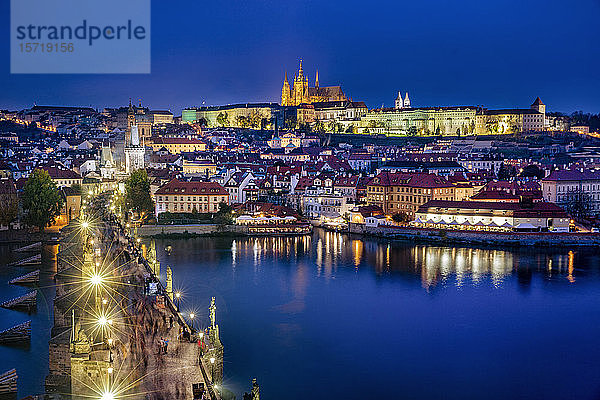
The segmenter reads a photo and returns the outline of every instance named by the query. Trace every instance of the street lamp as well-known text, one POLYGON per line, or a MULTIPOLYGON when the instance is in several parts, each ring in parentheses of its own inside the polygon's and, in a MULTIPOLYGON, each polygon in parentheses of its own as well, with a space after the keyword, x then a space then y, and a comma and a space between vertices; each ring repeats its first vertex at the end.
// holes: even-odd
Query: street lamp
POLYGON ((177 302, 176 307, 177 305, 177 312, 179 312, 180 306, 180 300, 181 294, 180 292, 176 292, 175 295, 177 302))
POLYGON ((92 285, 97 286, 103 283, 103 278, 101 275, 97 274, 93 274, 90 278, 90 283, 91 281, 92 285))
POLYGON ((194 319, 195 315, 192 311, 192 313, 190 313, 191 324, 192 332, 194 329, 194 319))
POLYGON ((108 392, 104 392, 101 397, 100 400, 115 400, 115 394, 110 391, 106 391, 108 392))

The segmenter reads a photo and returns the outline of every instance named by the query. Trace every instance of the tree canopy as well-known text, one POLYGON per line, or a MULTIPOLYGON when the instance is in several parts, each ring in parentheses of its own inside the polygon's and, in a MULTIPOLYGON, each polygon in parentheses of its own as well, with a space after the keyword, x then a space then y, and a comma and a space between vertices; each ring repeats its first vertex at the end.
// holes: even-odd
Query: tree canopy
POLYGON ((146 212, 147 213, 152 213, 154 209, 154 205, 150 193, 150 182, 146 170, 140 169, 132 173, 125 183, 125 203, 128 209, 138 213, 146 212))
POLYGON ((232 212, 233 210, 231 206, 224 202, 220 202, 219 205, 219 210, 215 215, 215 222, 218 224, 224 224, 222 225, 234 223, 233 222, 233 217, 232 212))
POLYGON ((219 125, 223 127, 229 124, 227 112, 222 112, 217 115, 217 119, 216 120, 219 125))
POLYGON ((22 200, 25 216, 24 220, 27 225, 37 227, 41 232, 46 227, 51 226, 60 214, 64 200, 59 190, 47 172, 36 168, 29 177, 24 187, 22 200))
POLYGON ((545 176, 545 171, 543 170, 538 166, 534 164, 530 164, 523 168, 523 169, 520 174, 521 177, 535 177, 539 179, 543 179, 545 176))

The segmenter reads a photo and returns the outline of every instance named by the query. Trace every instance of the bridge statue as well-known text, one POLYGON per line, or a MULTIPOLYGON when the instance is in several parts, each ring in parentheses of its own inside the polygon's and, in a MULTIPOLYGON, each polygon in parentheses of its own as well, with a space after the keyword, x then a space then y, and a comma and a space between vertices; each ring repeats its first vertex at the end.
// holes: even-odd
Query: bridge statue
POLYGON ((212 297, 211 302, 209 309, 210 315, 211 328, 214 329, 215 329, 216 321, 216 312, 215 297, 212 297))

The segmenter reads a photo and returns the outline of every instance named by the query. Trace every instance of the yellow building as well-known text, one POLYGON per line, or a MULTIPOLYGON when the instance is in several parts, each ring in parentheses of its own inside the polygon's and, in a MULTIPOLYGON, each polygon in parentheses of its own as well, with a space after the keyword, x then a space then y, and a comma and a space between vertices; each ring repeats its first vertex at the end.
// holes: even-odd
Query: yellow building
POLYGON ((285 75, 281 95, 281 106, 297 106, 301 104, 308 104, 329 101, 336 101, 347 100, 340 86, 331 86, 319 87, 318 69, 316 73, 315 86, 310 88, 308 77, 304 75, 302 60, 300 60, 299 70, 294 77, 293 86, 288 82, 287 71, 285 75))
POLYGON ((229 204, 229 194, 225 188, 215 182, 191 182, 181 181, 174 179, 157 190, 155 196, 156 201, 155 212, 156 216, 161 213, 166 212, 171 212, 190 213, 194 211, 201 213, 215 213, 219 211, 220 203, 229 204))
POLYGON ((200 160, 192 161, 184 160, 182 165, 183 169, 183 174, 186 175, 204 176, 209 177, 217 173, 217 166, 210 161, 204 160, 200 160))
POLYGON ((156 138, 152 141, 151 146, 154 152, 164 148, 172 154, 178 154, 184 152, 206 151, 206 143, 202 142, 201 140, 188 138, 160 138, 156 138))
POLYGON ((263 126, 271 125, 274 118, 278 118, 280 122, 283 121, 283 113, 280 106, 276 103, 247 103, 243 104, 236 104, 221 106, 208 106, 196 108, 187 108, 182 111, 182 122, 187 123, 200 123, 209 128, 225 127, 248 128, 252 128, 259 129, 263 126))

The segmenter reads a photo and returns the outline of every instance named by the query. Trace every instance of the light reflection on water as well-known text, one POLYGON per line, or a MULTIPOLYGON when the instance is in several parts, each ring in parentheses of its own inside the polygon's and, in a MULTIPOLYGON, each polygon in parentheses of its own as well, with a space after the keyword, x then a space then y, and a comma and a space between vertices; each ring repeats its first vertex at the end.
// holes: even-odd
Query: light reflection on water
MULTIPOLYGON (((255 237, 232 240, 231 248, 232 266, 235 267, 239 259, 251 256, 256 269, 267 259, 282 258, 293 260, 303 257, 313 262, 316 267, 316 275, 325 279, 334 278, 338 268, 349 266, 347 261, 351 260, 356 272, 361 268, 372 268, 379 276, 396 272, 409 272, 420 276, 423 288, 429 289, 439 285, 454 285, 459 288, 466 284, 477 285, 485 279, 489 279, 494 287, 500 287, 506 278, 514 273, 520 262, 514 256, 514 250, 502 250, 490 248, 448 247, 423 244, 397 246, 385 240, 365 240, 334 232, 317 230, 313 236, 291 237, 255 237)), ((575 252, 569 251, 544 253, 542 250, 536 261, 544 264, 547 277, 564 274, 570 282, 575 283, 575 252)))
POLYGON ((473 248, 466 246, 427 245, 359 237, 317 230, 310 236, 296 237, 203 238, 156 242, 161 264, 173 267, 175 285, 183 283, 186 302, 202 313, 211 295, 217 298, 219 320, 226 349, 226 383, 237 395, 246 390, 251 377, 258 376, 265 398, 304 399, 307 386, 321 398, 440 398, 449 399, 484 398, 491 400, 513 398, 584 398, 596 389, 594 382, 600 382, 600 370, 587 360, 600 358, 600 349, 593 345, 600 334, 600 274, 597 254, 590 250, 473 248), (350 383, 364 381, 373 382, 367 394, 364 386, 350 383), (578 372, 565 383, 563 373, 567 370, 578 372), (171 256, 162 251, 168 244, 174 246, 171 256), (555 340, 567 336, 569 341, 555 340))

